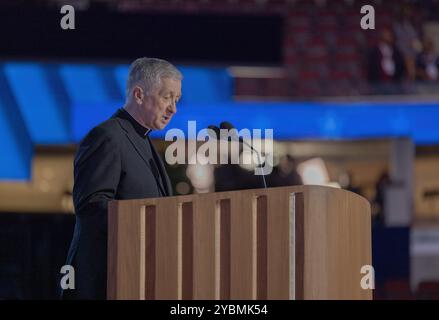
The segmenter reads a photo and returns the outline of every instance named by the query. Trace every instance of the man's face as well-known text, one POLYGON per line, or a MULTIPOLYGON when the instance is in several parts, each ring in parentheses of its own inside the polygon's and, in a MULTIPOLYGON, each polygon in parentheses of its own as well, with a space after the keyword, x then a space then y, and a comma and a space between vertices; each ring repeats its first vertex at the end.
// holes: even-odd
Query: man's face
POLYGON ((393 35, 391 31, 387 29, 384 29, 382 32, 381 37, 382 41, 390 45, 394 44, 393 43, 393 35))
POLYGON ((157 130, 162 130, 167 126, 173 116, 177 111, 176 105, 181 96, 181 81, 171 78, 161 78, 161 87, 154 89, 149 95, 145 95, 141 107, 144 122, 150 129, 157 130))

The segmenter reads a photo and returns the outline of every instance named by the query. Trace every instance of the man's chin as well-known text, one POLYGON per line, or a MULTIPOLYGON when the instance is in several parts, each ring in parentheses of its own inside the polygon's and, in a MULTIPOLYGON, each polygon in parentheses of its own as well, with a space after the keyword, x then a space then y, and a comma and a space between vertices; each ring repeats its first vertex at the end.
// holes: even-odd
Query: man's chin
POLYGON ((166 128, 169 124, 171 121, 171 119, 167 120, 169 121, 164 122, 160 122, 158 126, 160 129, 157 130, 162 130, 166 128))
POLYGON ((156 130, 162 130, 166 128, 166 127, 169 123, 169 122, 167 123, 161 123, 158 125, 156 130))

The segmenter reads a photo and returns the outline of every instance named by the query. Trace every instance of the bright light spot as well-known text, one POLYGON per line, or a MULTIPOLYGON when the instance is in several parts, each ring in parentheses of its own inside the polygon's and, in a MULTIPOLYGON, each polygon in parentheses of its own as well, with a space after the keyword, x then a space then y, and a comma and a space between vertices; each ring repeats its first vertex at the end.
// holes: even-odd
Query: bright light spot
POLYGON ((303 162, 298 165, 297 169, 301 177, 304 184, 319 185, 327 185, 329 182, 329 177, 324 161, 320 158, 315 158, 303 162))
MULTIPOLYGON (((214 179, 214 174, 213 176, 214 169, 212 165, 208 164, 204 165, 197 163, 198 164, 188 165, 186 172, 187 177, 190 179, 191 183, 195 189, 195 193, 206 193, 212 190, 214 179)), ((202 155, 198 155, 198 158, 205 157, 202 155)), ((195 154, 192 156, 196 156, 195 154)))

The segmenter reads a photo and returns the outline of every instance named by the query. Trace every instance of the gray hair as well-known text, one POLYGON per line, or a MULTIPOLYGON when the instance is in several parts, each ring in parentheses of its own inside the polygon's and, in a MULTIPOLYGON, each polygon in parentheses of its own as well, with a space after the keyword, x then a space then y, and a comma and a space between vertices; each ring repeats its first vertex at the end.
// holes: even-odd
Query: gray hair
POLYGON ((153 90, 161 85, 161 79, 166 78, 172 78, 181 81, 183 77, 180 71, 172 64, 168 61, 156 58, 150 58, 144 57, 137 59, 131 64, 126 85, 126 94, 128 99, 132 89, 137 85, 141 85, 146 90, 146 94, 150 94, 153 90))

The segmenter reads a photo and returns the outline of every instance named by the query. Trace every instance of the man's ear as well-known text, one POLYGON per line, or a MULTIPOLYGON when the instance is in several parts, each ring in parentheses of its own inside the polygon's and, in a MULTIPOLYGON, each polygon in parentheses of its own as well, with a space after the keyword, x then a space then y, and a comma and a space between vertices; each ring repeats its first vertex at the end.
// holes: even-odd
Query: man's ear
POLYGON ((142 88, 138 86, 135 86, 133 90, 133 95, 134 101, 138 104, 142 104, 143 102, 144 97, 144 93, 142 88))

